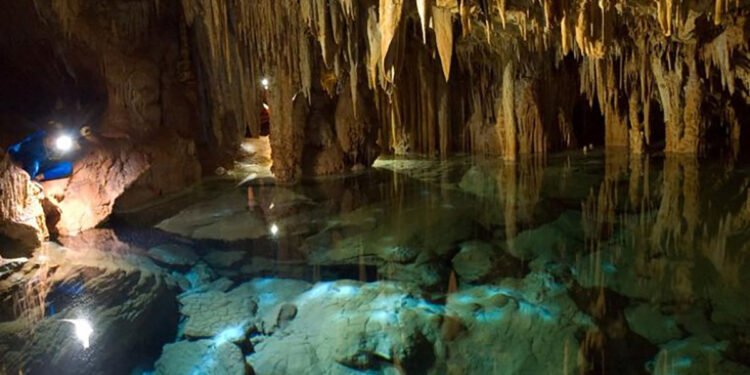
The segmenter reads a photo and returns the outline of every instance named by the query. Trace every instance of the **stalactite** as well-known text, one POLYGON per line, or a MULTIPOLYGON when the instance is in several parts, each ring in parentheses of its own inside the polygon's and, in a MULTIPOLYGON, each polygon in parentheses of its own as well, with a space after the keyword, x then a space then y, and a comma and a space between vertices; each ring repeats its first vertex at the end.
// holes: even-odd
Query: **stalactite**
POLYGON ((403 0, 380 0, 379 13, 380 48, 380 63, 383 69, 387 69, 386 64, 386 59, 390 45, 393 40, 400 22, 402 14, 403 0))
POLYGON ((499 12, 502 25, 503 29, 505 29, 506 25, 506 0, 497 0, 497 7, 499 12))
POLYGON ((434 26, 437 42, 437 47, 443 69, 445 80, 448 81, 450 76, 451 63, 453 55, 453 35, 452 14, 450 10, 438 7, 433 7, 433 16, 434 26))
POLYGON ((421 27, 423 42, 425 45, 427 42, 427 27, 430 23, 430 16, 427 12, 431 11, 431 7, 427 0, 416 0, 417 8, 421 24, 421 27))

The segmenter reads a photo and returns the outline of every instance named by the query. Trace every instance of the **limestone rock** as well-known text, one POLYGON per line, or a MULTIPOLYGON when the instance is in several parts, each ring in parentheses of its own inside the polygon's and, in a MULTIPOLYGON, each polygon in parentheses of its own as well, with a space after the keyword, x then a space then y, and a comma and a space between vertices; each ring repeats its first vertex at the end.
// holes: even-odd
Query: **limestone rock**
POLYGON ((183 294, 178 298, 181 304, 180 313, 186 317, 183 334, 188 337, 196 338, 213 337, 219 335, 229 330, 237 330, 242 333, 246 332, 250 327, 257 308, 256 299, 243 288, 237 288, 228 292, 223 292, 211 290, 204 292, 183 294))
POLYGON ((408 372, 417 368, 429 367, 436 350, 433 346, 439 327, 438 309, 422 303, 420 298, 396 284, 382 283, 363 284, 353 282, 342 281, 331 283, 321 283, 293 299, 292 303, 297 307, 296 317, 281 330, 266 338, 256 345, 256 352, 247 357, 257 374, 291 374, 300 371, 309 374, 345 374, 357 370, 361 371, 374 370, 395 374, 398 366, 408 372))
POLYGON ((148 250, 148 255, 158 262, 168 265, 181 267, 184 266, 191 266, 197 262, 199 258, 197 254, 190 248, 186 246, 175 244, 167 243, 152 248, 148 250))
POLYGON ((154 138, 142 150, 147 155, 151 166, 117 199, 117 211, 126 211, 138 208, 149 202, 162 196, 176 193, 197 183, 201 177, 201 167, 196 154, 196 147, 193 141, 171 133, 166 133, 154 138))
POLYGON ((505 279, 498 285, 484 285, 463 289, 449 295, 445 314, 459 320, 465 331, 456 335, 451 346, 451 360, 448 364, 449 370, 464 374, 487 374, 492 373, 527 374, 574 373, 579 371, 576 357, 581 344, 577 336, 579 331, 598 330, 590 318, 579 310, 573 301, 569 298, 565 289, 553 282, 545 274, 531 273, 523 279, 505 279))
POLYGON ((0 151, 0 234, 20 242, 23 246, 31 248, 39 246, 48 236, 48 232, 42 202, 44 198, 44 194, 39 186, 30 181, 29 175, 14 164, 9 155, 0 151))
POLYGON ((92 228, 108 217, 112 211, 115 201, 150 165, 145 155, 122 143, 106 143, 92 149, 75 163, 74 170, 65 187, 63 192, 47 192, 60 197, 59 206, 61 213, 60 220, 56 223, 55 231, 62 235, 74 235, 84 230, 92 228))
POLYGON ((267 235, 268 230, 262 218, 256 212, 247 210, 247 197, 244 191, 237 190, 209 201, 197 203, 185 209, 176 215, 163 221, 157 225, 157 228, 170 232, 197 239, 213 239, 229 241, 247 239, 259 238, 267 235))
POLYGON ((240 348, 230 342, 218 343, 214 340, 199 340, 197 341, 181 341, 164 346, 163 354, 156 363, 156 374, 164 375, 181 374, 205 374, 228 375, 242 375, 250 373, 246 365, 240 348))

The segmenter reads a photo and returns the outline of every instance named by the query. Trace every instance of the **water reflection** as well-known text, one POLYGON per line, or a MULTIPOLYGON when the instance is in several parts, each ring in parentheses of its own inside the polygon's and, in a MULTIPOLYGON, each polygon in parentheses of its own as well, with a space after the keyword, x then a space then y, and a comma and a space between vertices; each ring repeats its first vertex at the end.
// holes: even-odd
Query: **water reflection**
POLYGON ((219 184, 176 203, 117 219, 110 229, 93 231, 39 251, 33 259, 1 277, 0 299, 16 301, 15 309, 1 308, 0 339, 6 372, 39 372, 64 365, 68 373, 154 369, 157 373, 214 372, 245 373, 251 366, 256 373, 426 373, 521 374, 572 373, 746 374, 750 363, 750 300, 743 288, 750 280, 750 175, 747 168, 702 163, 691 157, 646 158, 617 153, 580 155, 571 153, 552 157, 522 159, 513 163, 465 158, 442 160, 379 160, 374 171, 351 176, 320 179, 293 188, 276 187, 260 179, 238 189, 233 183, 219 184), (76 319, 85 314, 96 328, 88 351, 83 351, 60 319, 76 319), (141 224, 143 216, 152 218, 158 229, 141 224), (135 327, 142 335, 141 341, 126 333, 135 327), (134 347, 142 348, 136 359, 128 352, 134 347))

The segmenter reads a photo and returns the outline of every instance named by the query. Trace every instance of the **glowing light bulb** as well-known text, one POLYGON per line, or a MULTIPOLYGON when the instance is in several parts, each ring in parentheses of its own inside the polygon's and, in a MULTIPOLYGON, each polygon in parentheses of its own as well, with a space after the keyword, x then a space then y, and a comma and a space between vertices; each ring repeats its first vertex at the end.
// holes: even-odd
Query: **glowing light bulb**
POLYGON ((58 150, 62 152, 66 152, 71 150, 73 146, 73 140, 70 136, 64 135, 60 135, 55 141, 55 146, 58 150))
POLYGON ((271 234, 275 236, 277 235, 279 230, 278 226, 275 223, 271 225, 270 230, 271 234))
POLYGON ((88 320, 84 319, 63 319, 63 321, 73 324, 75 332, 76 337, 81 343, 84 349, 89 348, 90 344, 90 337, 94 332, 93 328, 91 324, 88 320))
POLYGON ((263 89, 268 89, 270 84, 270 80, 267 78, 262 78, 261 81, 261 85, 265 88, 263 89))

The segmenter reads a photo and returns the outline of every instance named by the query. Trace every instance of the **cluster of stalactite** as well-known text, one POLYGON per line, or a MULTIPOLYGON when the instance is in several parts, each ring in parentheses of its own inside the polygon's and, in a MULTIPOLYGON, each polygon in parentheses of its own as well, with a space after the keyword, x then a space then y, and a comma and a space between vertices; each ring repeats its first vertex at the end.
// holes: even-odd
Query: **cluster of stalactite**
MULTIPOLYGON (((251 134, 260 134, 260 113, 265 99, 270 108, 274 171, 280 181, 296 181, 304 172, 331 173, 359 163, 367 164, 377 152, 442 154, 461 150, 515 159, 520 155, 578 146, 574 109, 581 99, 600 111, 604 119, 604 143, 609 147, 626 147, 635 155, 659 146, 668 152, 697 154, 705 149, 704 135, 711 126, 725 127, 730 148, 736 153, 741 132, 737 114, 746 112, 750 96, 750 66, 745 23, 750 7, 741 1, 645 0, 631 2, 580 0, 492 0, 296 0, 220 1, 202 0, 146 1, 126 2, 128 16, 110 22, 115 34, 127 38, 143 38, 160 9, 176 4, 181 10, 181 41, 184 65, 191 66, 198 79, 204 120, 209 122, 218 145, 231 147, 247 128, 251 134), (663 126, 664 146, 654 136, 656 127, 663 126), (259 82, 266 76, 271 87, 265 94, 259 82)), ((80 0, 48 0, 67 32, 75 32, 77 14, 84 8, 80 0)), ((134 95, 131 86, 117 88, 115 97, 134 95)))

